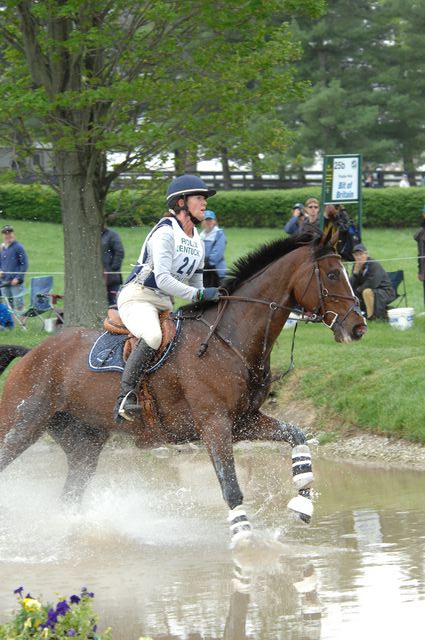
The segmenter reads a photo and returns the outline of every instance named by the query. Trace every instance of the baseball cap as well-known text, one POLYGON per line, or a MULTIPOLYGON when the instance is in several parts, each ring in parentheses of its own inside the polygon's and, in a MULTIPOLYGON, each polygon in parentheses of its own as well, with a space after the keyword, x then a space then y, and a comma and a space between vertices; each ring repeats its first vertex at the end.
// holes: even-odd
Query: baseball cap
POLYGON ((216 215, 214 211, 210 210, 207 209, 205 212, 204 219, 206 220, 211 219, 215 220, 216 219, 216 215))
POLYGON ((301 203, 297 203, 292 207, 293 209, 300 208, 298 209, 302 210, 304 209, 304 205, 301 203))
POLYGON ((14 232, 14 228, 10 225, 4 225, 1 230, 1 233, 5 233, 14 232))
POLYGON ((366 247, 363 243, 359 243, 354 246, 352 250, 352 253, 359 252, 367 252, 367 248, 366 247))

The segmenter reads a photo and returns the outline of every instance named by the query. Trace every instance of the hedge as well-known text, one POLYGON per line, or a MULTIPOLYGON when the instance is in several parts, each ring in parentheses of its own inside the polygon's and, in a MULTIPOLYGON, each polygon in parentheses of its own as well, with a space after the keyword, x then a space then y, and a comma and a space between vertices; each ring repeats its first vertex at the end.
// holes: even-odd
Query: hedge
MULTIPOLYGON (((296 202, 303 202, 309 197, 316 197, 320 199, 321 191, 320 187, 280 190, 244 191, 222 191, 209 200, 209 207, 217 213, 221 225, 228 227, 242 227, 255 228, 260 227, 281 228, 289 218, 292 207, 296 202)), ((425 187, 413 187, 405 189, 396 187, 378 189, 363 189, 363 226, 372 228, 393 227, 414 227, 418 224, 425 201, 425 187)), ((7 222, 14 219, 61 223, 59 195, 47 186, 33 185, 2 184, 0 188, 0 221, 7 222)), ((166 209, 164 195, 138 188, 112 192, 108 194, 106 204, 106 213, 112 217, 114 226, 152 225, 166 209)), ((355 219, 357 214, 357 205, 347 205, 348 210, 355 219)))

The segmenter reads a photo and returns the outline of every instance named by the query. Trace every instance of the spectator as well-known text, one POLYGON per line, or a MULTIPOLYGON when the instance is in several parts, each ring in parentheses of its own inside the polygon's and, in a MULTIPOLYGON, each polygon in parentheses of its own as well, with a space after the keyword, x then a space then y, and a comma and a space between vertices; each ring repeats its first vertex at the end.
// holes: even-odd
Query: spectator
POLYGON ((364 244, 360 243, 353 247, 354 264, 350 281, 354 290, 355 295, 359 298, 361 308, 366 314, 367 320, 383 319, 387 319, 386 306, 395 299, 396 295, 392 286, 390 278, 380 263, 374 260, 368 254, 367 248, 364 244))
POLYGON ((414 234, 414 239, 417 243, 418 247, 418 280, 423 283, 424 297, 424 307, 425 305, 425 204, 422 213, 421 224, 420 229, 414 234))
POLYGON ((330 229, 333 235, 337 230, 339 234, 336 249, 344 261, 353 261, 353 256, 352 251, 354 245, 360 243, 360 235, 343 204, 329 204, 325 206, 324 219, 324 226, 323 230, 326 235, 330 229))
POLYGON ((304 223, 304 206, 300 203, 296 203, 292 209, 292 215, 288 222, 284 225, 284 231, 290 235, 293 235, 301 231, 304 223))
POLYGON ((0 331, 7 329, 13 329, 14 325, 13 317, 8 306, 5 304, 0 302, 0 331))
POLYGON ((374 175, 371 174, 367 175, 364 181, 364 187, 367 188, 373 188, 374 186, 374 181, 373 176, 374 175))
POLYGON ((14 229, 11 225, 5 225, 1 230, 3 237, 3 242, 0 248, 0 282, 1 294, 8 299, 11 307, 19 313, 22 313, 24 309, 24 282, 25 274, 28 269, 28 258, 24 246, 16 240, 14 229))
POLYGON ((304 217, 305 219, 303 227, 303 231, 316 232, 320 233, 320 221, 319 217, 320 205, 319 200, 312 197, 307 199, 304 206, 304 217))
POLYGON ((125 254, 122 242, 118 233, 104 226, 101 233, 102 258, 104 271, 104 276, 107 292, 108 306, 114 306, 116 302, 118 291, 123 281, 121 271, 122 264, 125 254))
POLYGON ((410 187, 410 185, 407 173, 404 173, 399 183, 399 187, 405 188, 410 187))
POLYGON ((203 279, 204 287, 218 287, 221 279, 226 275, 226 265, 224 257, 225 249, 227 242, 224 232, 218 225, 216 215, 214 211, 207 209, 205 213, 204 221, 202 223, 203 229, 200 236, 204 244, 205 255, 203 279))

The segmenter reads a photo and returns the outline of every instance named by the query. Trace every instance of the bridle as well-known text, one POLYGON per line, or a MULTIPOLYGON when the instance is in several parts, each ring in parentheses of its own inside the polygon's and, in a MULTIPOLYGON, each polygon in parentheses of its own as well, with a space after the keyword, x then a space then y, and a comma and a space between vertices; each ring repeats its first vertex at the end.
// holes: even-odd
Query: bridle
POLYGON ((360 308, 358 298, 354 295, 349 295, 334 293, 330 294, 327 288, 323 284, 321 277, 319 263, 320 261, 335 255, 336 254, 326 254, 316 259, 309 279, 307 283, 304 291, 300 299, 300 304, 302 307, 302 302, 308 290, 313 278, 315 277, 319 293, 319 302, 313 313, 323 324, 334 332, 334 326, 341 326, 347 317, 354 309, 360 312, 360 308), (337 302, 340 300, 352 300, 352 304, 348 309, 344 316, 340 319, 340 314, 334 311, 325 308, 325 300, 328 298, 337 302), (333 317, 329 323, 325 320, 328 313, 333 317))
MULTIPOLYGON (((222 336, 217 328, 230 301, 238 301, 266 305, 269 309, 266 327, 263 338, 261 359, 258 369, 264 373, 266 366, 266 362, 271 349, 268 345, 268 339, 273 316, 276 311, 281 310, 300 313, 299 321, 310 322, 321 322, 334 333, 338 326, 343 324, 348 315, 359 306, 357 296, 333 293, 330 294, 328 290, 323 284, 321 276, 319 263, 326 258, 335 257, 333 253, 324 255, 315 259, 310 276, 299 302, 300 307, 313 280, 317 283, 319 301, 315 309, 311 312, 283 304, 283 300, 287 297, 287 292, 281 302, 272 301, 244 296, 230 295, 222 287, 217 317, 211 326, 201 315, 196 317, 209 327, 209 332, 206 338, 201 344, 197 356, 202 357, 208 348, 209 339, 215 334, 229 347, 233 350, 243 362, 247 369, 252 369, 239 349, 232 344, 231 340, 222 336), (337 302, 341 299, 352 300, 352 304, 341 319, 336 311, 326 309, 326 302, 328 298, 337 302), (325 321, 328 314, 333 316, 330 322, 325 321)), ((294 331, 291 352, 291 363, 288 370, 273 380, 280 379, 290 371, 294 366, 293 360, 296 323, 294 331)), ((259 275, 260 271, 255 277, 259 275)))

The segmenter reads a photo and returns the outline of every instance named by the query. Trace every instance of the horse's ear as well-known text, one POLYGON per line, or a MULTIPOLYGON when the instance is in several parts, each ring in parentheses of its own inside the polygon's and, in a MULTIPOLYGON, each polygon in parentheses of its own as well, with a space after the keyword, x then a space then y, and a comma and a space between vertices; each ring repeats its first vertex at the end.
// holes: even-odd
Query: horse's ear
MULTIPOLYGON (((329 244, 331 243, 333 247, 332 241, 334 236, 332 236, 332 228, 329 228, 326 234, 324 233, 323 232, 320 241, 319 246, 324 247, 329 244)), ((337 233, 333 235, 338 235, 338 231, 337 233)), ((336 240, 337 241, 338 237, 336 240)))
POLYGON ((333 233, 330 239, 330 243, 334 250, 336 251, 336 246, 339 239, 339 230, 338 230, 333 233))

